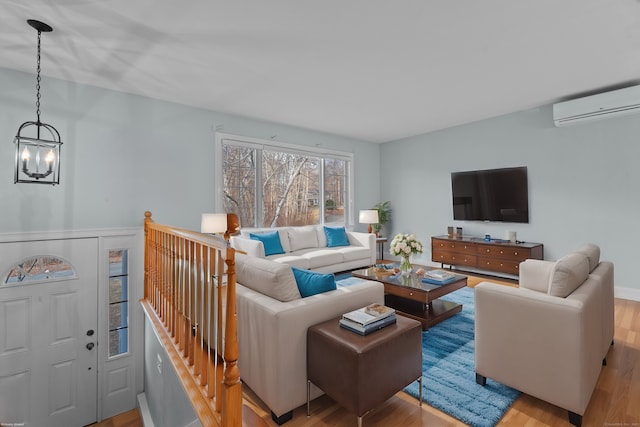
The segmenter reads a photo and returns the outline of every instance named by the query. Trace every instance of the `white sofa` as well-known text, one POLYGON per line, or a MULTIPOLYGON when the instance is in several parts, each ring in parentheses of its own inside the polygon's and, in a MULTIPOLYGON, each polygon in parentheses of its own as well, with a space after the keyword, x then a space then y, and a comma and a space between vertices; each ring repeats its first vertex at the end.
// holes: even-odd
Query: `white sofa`
POLYGON ((485 282, 475 286, 475 365, 477 382, 484 385, 489 378, 568 410, 570 423, 580 425, 613 340, 614 330, 614 271, 612 262, 600 261, 600 249, 594 245, 586 245, 555 262, 535 260, 527 260, 520 264, 519 288, 511 287, 485 282))
POLYGON ((376 261, 375 234, 350 231, 346 230, 349 246, 328 247, 323 226, 319 226, 282 227, 263 229, 242 229, 240 235, 231 237, 230 242, 232 247, 254 257, 263 258, 301 268, 322 272, 339 272, 373 265, 376 261), (250 240, 250 233, 258 234, 277 230, 284 253, 265 256, 265 249, 262 241, 250 240))
MULTIPOLYGON (((280 425, 291 418, 293 409, 306 403, 307 384, 306 367, 307 357, 306 336, 309 326, 340 316, 346 312, 374 303, 384 304, 384 289, 380 282, 364 281, 301 299, 290 265, 240 254, 236 254, 237 307, 239 351, 239 366, 241 378, 271 410, 274 421, 280 425)), ((311 397, 315 398, 323 393, 312 385, 311 397)))

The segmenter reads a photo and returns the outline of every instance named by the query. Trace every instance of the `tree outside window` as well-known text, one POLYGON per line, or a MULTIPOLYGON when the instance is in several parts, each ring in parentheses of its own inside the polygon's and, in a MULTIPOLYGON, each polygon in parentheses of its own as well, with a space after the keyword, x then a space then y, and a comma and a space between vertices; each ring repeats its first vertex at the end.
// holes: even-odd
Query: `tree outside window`
POLYGON ((306 225, 326 223, 347 223, 347 207, 349 187, 348 182, 350 161, 336 156, 280 148, 275 146, 267 147, 228 143, 223 142, 223 203, 225 212, 238 214, 242 227, 268 227, 306 225))

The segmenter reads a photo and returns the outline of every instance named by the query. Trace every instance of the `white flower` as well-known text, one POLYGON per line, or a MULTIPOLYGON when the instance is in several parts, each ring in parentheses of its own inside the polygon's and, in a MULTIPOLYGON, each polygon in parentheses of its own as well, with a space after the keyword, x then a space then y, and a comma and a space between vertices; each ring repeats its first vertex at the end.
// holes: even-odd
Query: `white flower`
POLYGON ((407 256, 413 254, 418 254, 422 253, 424 248, 421 242, 418 241, 415 234, 398 233, 392 240, 390 244, 390 253, 395 256, 407 256))

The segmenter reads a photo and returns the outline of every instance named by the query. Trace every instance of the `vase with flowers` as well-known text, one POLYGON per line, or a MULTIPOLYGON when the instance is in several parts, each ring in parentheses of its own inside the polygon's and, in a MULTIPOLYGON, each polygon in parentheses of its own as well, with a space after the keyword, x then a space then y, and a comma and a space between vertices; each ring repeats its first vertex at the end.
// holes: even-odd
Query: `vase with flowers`
POLYGON ((414 234, 398 233, 392 240, 390 244, 390 254, 394 256, 400 256, 402 259, 400 266, 400 271, 403 276, 409 276, 412 270, 411 257, 415 254, 421 254, 423 251, 423 246, 421 242, 419 242, 414 234))

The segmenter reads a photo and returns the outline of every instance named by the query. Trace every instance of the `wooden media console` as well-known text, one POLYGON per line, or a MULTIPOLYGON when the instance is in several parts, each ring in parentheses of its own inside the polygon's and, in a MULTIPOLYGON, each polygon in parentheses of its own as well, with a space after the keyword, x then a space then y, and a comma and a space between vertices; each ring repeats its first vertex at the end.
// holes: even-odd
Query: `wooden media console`
POLYGON ((518 243, 492 240, 488 242, 481 238, 463 237, 433 236, 432 241, 432 261, 441 263, 442 267, 446 264, 452 266, 464 267, 500 273, 515 275, 519 275, 519 264, 526 259, 543 259, 543 244, 539 243, 523 242, 518 243))

